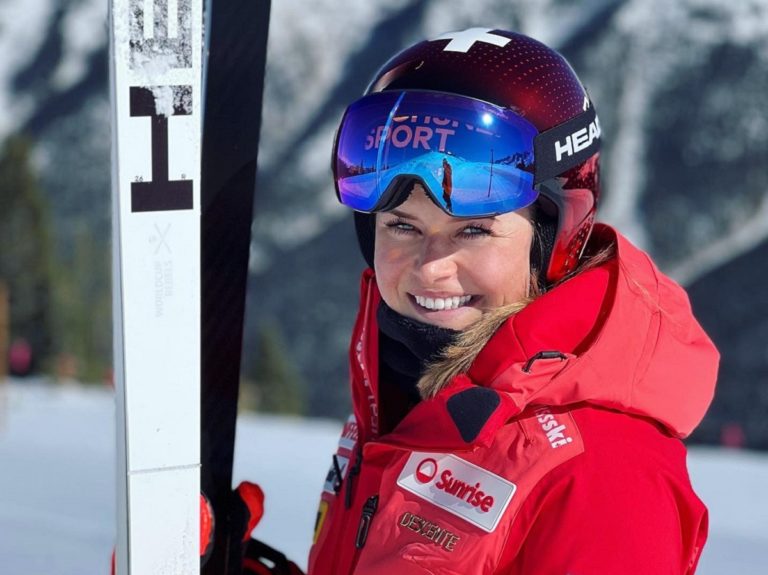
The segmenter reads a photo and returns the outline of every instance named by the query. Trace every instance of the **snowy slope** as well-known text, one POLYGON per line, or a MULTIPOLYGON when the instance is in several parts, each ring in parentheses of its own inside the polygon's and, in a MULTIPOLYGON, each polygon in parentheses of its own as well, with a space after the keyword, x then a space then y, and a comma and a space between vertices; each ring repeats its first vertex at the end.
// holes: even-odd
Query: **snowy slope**
MULTIPOLYGON (((98 575, 107 573, 114 532, 114 461, 113 396, 108 390, 71 386, 55 388, 17 382, 0 388, 0 571, 5 575, 51 574, 62 575, 98 575)), ((235 473, 236 481, 245 478, 259 481, 267 494, 266 513, 256 534, 305 566, 313 526, 319 490, 341 427, 335 422, 246 415, 239 420, 235 473)), ((698 574, 734 573, 756 575, 764 573, 768 557, 768 499, 764 487, 768 482, 768 455, 711 449, 691 449, 690 469, 697 491, 711 511, 711 534, 698 574)))

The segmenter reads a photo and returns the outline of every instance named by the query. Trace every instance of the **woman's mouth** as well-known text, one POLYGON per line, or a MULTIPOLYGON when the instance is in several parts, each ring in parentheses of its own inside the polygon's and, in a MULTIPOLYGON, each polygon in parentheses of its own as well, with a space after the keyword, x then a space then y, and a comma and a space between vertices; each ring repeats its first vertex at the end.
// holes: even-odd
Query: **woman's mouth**
POLYGON ((472 299, 472 295, 455 296, 443 298, 437 298, 414 295, 414 299, 419 306, 428 310, 450 310, 457 309, 466 305, 472 299))

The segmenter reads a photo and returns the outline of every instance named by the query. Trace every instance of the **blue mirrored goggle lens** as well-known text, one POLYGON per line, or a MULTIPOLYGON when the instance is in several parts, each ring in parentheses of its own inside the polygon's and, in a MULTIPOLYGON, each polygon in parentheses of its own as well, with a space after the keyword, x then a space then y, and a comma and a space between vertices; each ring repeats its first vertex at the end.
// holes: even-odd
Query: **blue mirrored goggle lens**
POLYGON ((477 100, 435 92, 382 92, 361 98, 347 109, 337 137, 334 160, 334 171, 337 193, 342 203, 358 211, 369 212, 379 209, 403 180, 420 182, 445 211, 455 216, 474 216, 500 214, 522 208, 532 203, 537 195, 533 187, 533 141, 537 131, 530 123, 510 111, 477 100))

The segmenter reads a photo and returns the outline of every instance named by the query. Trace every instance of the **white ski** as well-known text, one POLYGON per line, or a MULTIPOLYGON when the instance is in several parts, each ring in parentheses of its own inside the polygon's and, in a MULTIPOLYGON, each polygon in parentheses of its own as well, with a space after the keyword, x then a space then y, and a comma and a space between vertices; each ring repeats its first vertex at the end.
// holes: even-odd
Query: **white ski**
POLYGON ((114 358, 117 399, 118 479, 116 568, 118 575, 182 575, 199 574, 200 414, 200 181, 202 0, 110 0, 112 131, 114 358))

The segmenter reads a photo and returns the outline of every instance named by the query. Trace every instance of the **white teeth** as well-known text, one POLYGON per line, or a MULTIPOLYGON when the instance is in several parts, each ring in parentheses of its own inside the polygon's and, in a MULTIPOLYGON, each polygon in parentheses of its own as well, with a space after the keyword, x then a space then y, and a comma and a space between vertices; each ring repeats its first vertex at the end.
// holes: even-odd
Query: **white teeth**
POLYGON ((464 305, 470 301, 472 297, 471 295, 466 295, 464 296, 455 296, 447 298, 432 298, 421 296, 414 296, 417 303, 421 306, 431 310, 445 310, 456 309, 464 305))

